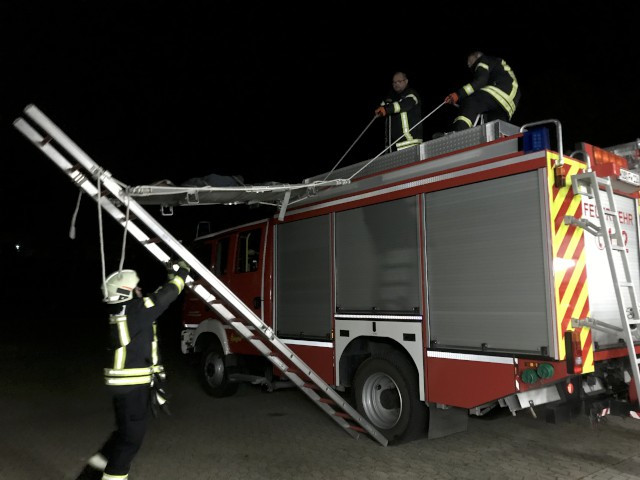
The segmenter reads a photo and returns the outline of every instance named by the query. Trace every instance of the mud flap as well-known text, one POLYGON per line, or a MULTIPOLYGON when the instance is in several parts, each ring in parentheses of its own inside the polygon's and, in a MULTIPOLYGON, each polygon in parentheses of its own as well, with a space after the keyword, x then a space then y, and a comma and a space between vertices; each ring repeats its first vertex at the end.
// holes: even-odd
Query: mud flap
POLYGON ((438 408, 434 403, 429 406, 429 420, 428 439, 432 439, 444 437, 449 435, 466 431, 468 423, 468 410, 452 407, 446 409, 438 408))

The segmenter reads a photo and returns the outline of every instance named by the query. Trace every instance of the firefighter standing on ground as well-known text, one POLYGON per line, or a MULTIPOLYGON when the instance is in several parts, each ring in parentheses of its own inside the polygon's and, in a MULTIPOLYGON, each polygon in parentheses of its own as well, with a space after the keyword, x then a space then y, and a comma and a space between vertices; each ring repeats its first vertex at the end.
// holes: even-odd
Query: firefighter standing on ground
POLYGON ((459 131, 472 127, 476 121, 476 117, 481 114, 486 114, 486 121, 499 120, 509 121, 515 111, 521 95, 516 76, 507 63, 502 59, 485 55, 477 50, 468 56, 467 65, 473 72, 473 80, 445 98, 445 102, 449 104, 460 104, 460 112, 453 122, 454 130, 459 131))
POLYGON ((177 272, 169 271, 169 281, 150 295, 143 297, 138 285, 139 279, 135 270, 122 270, 109 275, 102 288, 109 316, 110 338, 110 366, 104 370, 105 382, 113 396, 113 405, 117 427, 99 452, 92 457, 78 479, 126 480, 133 460, 142 443, 146 430, 149 409, 156 413, 158 408, 166 408, 166 394, 163 388, 165 377, 164 369, 160 362, 156 326, 156 320, 182 292, 189 269, 185 262, 179 261, 177 272))
POLYGON ((421 103, 417 92, 413 89, 408 87, 408 79, 405 73, 401 72, 396 72, 393 77, 392 84, 393 90, 375 111, 375 116, 385 117, 387 126, 386 130, 388 136, 386 144, 388 146, 399 139, 395 146, 396 150, 401 150, 422 143, 422 124, 412 129, 421 119, 421 103))

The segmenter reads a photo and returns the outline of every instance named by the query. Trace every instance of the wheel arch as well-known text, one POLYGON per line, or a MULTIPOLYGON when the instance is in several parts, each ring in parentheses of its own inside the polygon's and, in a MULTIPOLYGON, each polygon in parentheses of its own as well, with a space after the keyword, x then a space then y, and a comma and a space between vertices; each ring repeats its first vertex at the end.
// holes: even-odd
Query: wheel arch
MULTIPOLYGON (((361 336, 352 340, 343 351, 340 357, 338 367, 340 386, 352 387, 355 373, 358 368, 364 361, 373 356, 380 356, 392 351, 396 351, 404 356, 414 368, 417 378, 421 378, 420 371, 411 355, 403 345, 391 338, 384 338, 369 336, 361 336)), ((421 387, 418 391, 422 392, 421 387)))
POLYGON ((195 337, 194 346, 194 352, 201 353, 205 350, 210 343, 217 340, 220 345, 224 355, 228 355, 232 353, 230 349, 227 335, 223 324, 220 320, 214 319, 207 319, 200 323, 196 329, 194 336, 195 337))

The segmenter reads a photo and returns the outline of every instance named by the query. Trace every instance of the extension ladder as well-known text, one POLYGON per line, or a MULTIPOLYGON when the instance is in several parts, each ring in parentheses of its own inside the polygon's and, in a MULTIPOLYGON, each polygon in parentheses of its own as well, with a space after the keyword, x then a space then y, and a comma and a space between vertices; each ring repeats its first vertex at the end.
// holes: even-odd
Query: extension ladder
POLYGON ((325 382, 276 336, 272 328, 267 325, 186 248, 165 230, 163 226, 130 196, 120 182, 116 181, 108 171, 102 169, 34 105, 28 105, 23 112, 45 133, 40 133, 23 118, 15 119, 14 126, 57 165, 80 188, 93 199, 154 256, 165 265, 172 259, 158 244, 162 243, 178 257, 184 260, 201 277, 196 281, 190 275, 184 283, 213 310, 222 321, 229 325, 290 379, 300 390, 354 438, 359 438, 360 433, 365 433, 383 446, 387 446, 387 439, 325 382), (155 235, 153 239, 137 225, 137 220, 155 235), (63 151, 79 162, 74 165, 68 161, 63 151), (121 208, 127 208, 126 214, 122 212, 121 208))
POLYGON ((572 326, 577 327, 587 326, 595 329, 620 331, 627 347, 631 371, 635 385, 637 397, 640 400, 640 376, 639 361, 636 354, 632 331, 640 322, 640 317, 637 298, 632 278, 618 214, 615 202, 611 181, 609 177, 602 178, 597 176, 594 171, 588 171, 572 176, 572 182, 573 192, 590 198, 594 198, 599 221, 599 226, 585 219, 566 218, 565 221, 579 226, 591 233, 602 238, 606 250, 616 296, 622 328, 590 318, 584 319, 572 319, 572 326), (600 187, 604 187, 608 204, 608 210, 603 205, 602 193, 600 187), (613 231, 609 232, 606 223, 607 217, 613 221, 613 231), (614 257, 619 254, 619 263, 614 257), (628 292, 625 296, 623 288, 628 292), (618 271, 621 264, 622 272, 618 271))

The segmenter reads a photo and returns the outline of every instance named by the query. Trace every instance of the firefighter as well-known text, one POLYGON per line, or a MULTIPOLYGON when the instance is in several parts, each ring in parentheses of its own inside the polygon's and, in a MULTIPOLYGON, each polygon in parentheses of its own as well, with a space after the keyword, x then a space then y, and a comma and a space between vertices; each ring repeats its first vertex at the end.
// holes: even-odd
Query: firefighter
POLYGON ((177 273, 170 267, 168 282, 148 296, 143 296, 138 286, 139 278, 135 270, 122 270, 107 277, 102 287, 109 317, 110 338, 109 357, 110 365, 104 369, 105 381, 112 395, 116 428, 99 452, 92 456, 77 480, 101 479, 106 480, 126 480, 133 459, 141 445, 145 434, 149 410, 156 414, 159 409, 166 410, 167 396, 163 386, 165 378, 164 368, 160 363, 156 330, 156 320, 180 294, 184 287, 189 268, 185 261, 179 261, 177 273))
POLYGON ((467 65, 473 72, 472 82, 465 85, 459 90, 448 95, 444 101, 449 104, 459 105, 462 109, 452 123, 455 131, 465 130, 475 125, 477 116, 482 114, 486 114, 486 121, 499 120, 509 121, 517 108, 521 93, 515 74, 509 66, 503 59, 486 55, 479 51, 475 51, 468 56, 467 65))
POLYGON ((422 142, 422 125, 420 124, 413 128, 421 119, 421 103, 418 93, 413 89, 408 87, 409 80, 404 72, 397 72, 393 75, 392 82, 393 90, 375 111, 376 117, 386 117, 386 145, 390 146, 397 140, 395 144, 396 151, 413 146, 418 145, 422 142))

